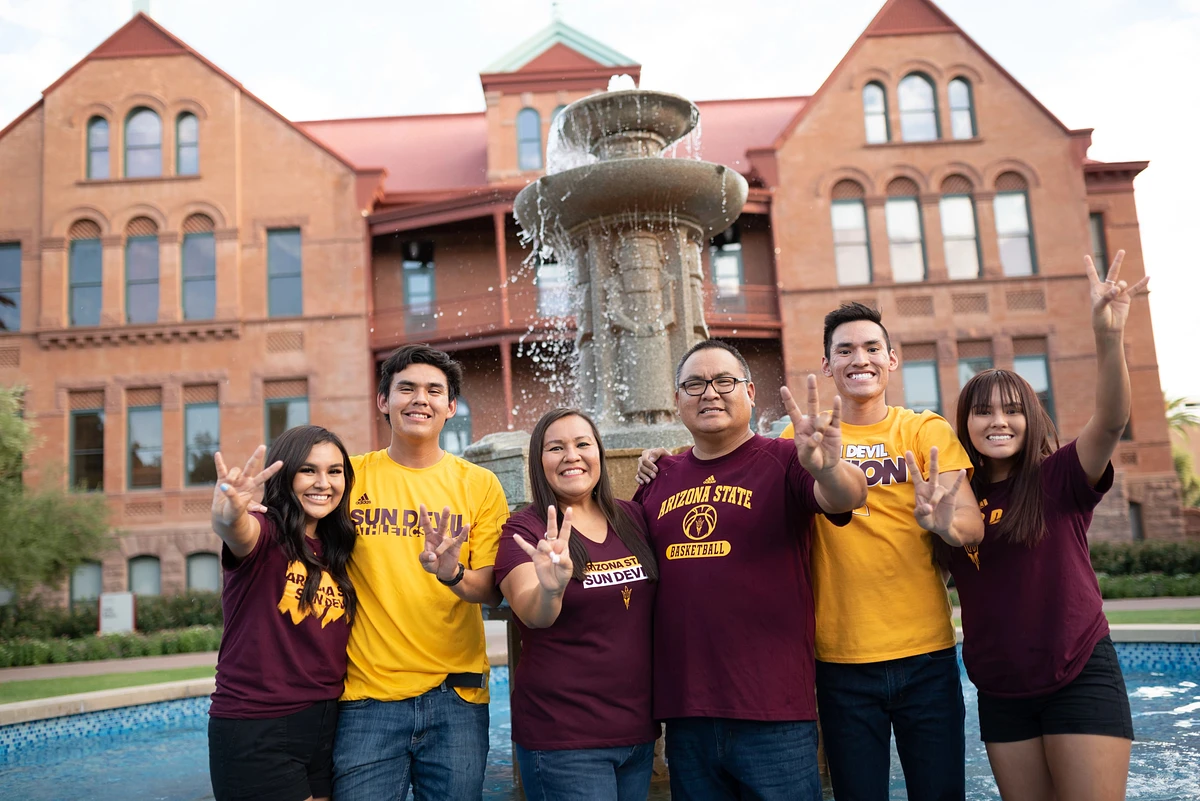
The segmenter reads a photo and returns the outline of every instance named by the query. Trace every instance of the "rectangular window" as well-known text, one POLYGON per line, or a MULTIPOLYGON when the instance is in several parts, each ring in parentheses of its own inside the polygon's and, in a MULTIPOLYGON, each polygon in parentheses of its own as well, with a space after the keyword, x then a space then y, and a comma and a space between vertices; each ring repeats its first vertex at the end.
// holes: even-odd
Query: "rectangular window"
POLYGON ((268 316, 273 317, 300 316, 303 312, 302 298, 301 241, 301 234, 299 229, 279 229, 267 231, 268 249, 268 316))
POLYGON ((570 289, 567 265, 551 261, 538 264, 536 279, 538 291, 538 315, 543 318, 552 317, 562 317, 570 314, 570 289))
POLYGON ((70 581, 71 604, 94 602, 98 599, 102 589, 102 567, 100 563, 92 561, 87 561, 76 567, 72 574, 70 581))
POLYGON ((104 427, 105 415, 102 409, 91 409, 87 410, 72 410, 71 415, 71 441, 70 478, 72 486, 88 491, 102 491, 104 487, 104 427))
POLYGON ((994 202, 994 207, 1001 263, 1005 276, 1027 276, 1035 273, 1035 265, 1027 198, 1025 191, 997 193, 994 202))
POLYGON ((70 322, 72 326, 99 326, 102 298, 102 247, 99 239, 72 240, 69 253, 70 293, 70 322))
POLYGON ((194 233, 183 236, 182 253, 182 303, 184 319, 191 320, 206 320, 215 318, 215 296, 216 292, 215 263, 215 245, 213 233, 194 233))
POLYGON ((968 358, 960 358, 958 362, 958 369, 959 385, 960 389, 974 376, 979 373, 994 367, 993 361, 991 357, 970 357, 968 358))
POLYGON ((185 474, 185 484, 189 486, 214 484, 216 480, 216 472, 214 454, 219 448, 219 406, 215 403, 197 403, 186 405, 184 410, 186 455, 185 474))
POLYGON ((1104 213, 1090 213, 1089 218, 1089 225, 1091 240, 1093 262, 1099 276, 1103 280, 1106 276, 1109 266, 1109 259, 1106 238, 1104 213))
POLYGON ((979 277, 979 255, 974 207, 971 197, 963 195, 942 196, 939 206, 943 234, 945 258, 949 279, 973 279, 979 277))
POLYGON ((162 488, 162 415, 161 406, 129 408, 128 416, 129 489, 162 488))
POLYGON ((1131 501, 1129 504, 1129 516, 1131 531, 1131 536, 1134 541, 1141 541, 1145 539, 1142 510, 1141 503, 1131 501))
POLYGON ((735 225, 713 238, 710 247, 710 255, 712 278, 718 298, 736 297, 742 295, 743 275, 743 258, 739 227, 735 225))
POLYGON ((432 315, 435 298, 434 267, 434 247, 432 242, 420 242, 412 241, 404 244, 403 275, 405 304, 408 308, 408 314, 419 318, 432 315))
POLYGON ((933 361, 916 361, 902 363, 902 373, 904 389, 905 406, 916 411, 931 410, 940 414, 941 410, 937 363, 933 361))
POLYGON ((269 447, 280 434, 293 427, 301 425, 307 425, 309 421, 309 412, 308 399, 304 397, 268 399, 265 404, 266 426, 266 443, 269 447))
POLYGON ((831 211, 837 280, 838 284, 843 286, 867 284, 871 282, 871 263, 866 213, 863 200, 833 200, 831 211))
POLYGON ((19 331, 21 326, 21 248, 19 243, 0 244, 0 331, 19 331))
POLYGON ((922 282, 926 276, 926 267, 923 246, 923 233, 919 205, 916 197, 889 198, 885 206, 893 280, 897 282, 922 282))
POLYGON ((126 247, 126 314, 128 323, 153 323, 157 321, 159 302, 159 257, 157 236, 140 236, 127 239, 126 247))
POLYGON ((1052 419, 1056 422, 1056 418, 1048 366, 1048 358, 1044 355, 1025 355, 1014 357, 1014 371, 1028 381, 1052 419))

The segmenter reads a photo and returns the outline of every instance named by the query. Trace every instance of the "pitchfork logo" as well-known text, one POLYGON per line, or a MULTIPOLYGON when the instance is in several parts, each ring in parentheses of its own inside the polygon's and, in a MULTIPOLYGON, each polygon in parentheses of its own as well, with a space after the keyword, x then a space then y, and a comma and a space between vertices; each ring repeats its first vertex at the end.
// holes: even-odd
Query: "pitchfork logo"
POLYGON ((683 533, 690 539, 695 540, 705 540, 714 533, 717 520, 716 508, 708 504, 694 506, 685 516, 682 522, 683 533))

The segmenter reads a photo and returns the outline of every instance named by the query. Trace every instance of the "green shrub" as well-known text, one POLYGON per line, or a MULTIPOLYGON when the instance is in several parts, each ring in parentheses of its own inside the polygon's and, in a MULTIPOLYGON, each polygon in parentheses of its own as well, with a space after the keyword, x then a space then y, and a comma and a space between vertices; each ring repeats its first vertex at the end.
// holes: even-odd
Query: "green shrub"
POLYGON ((1200 574, 1200 542, 1174 542, 1150 540, 1146 541, 1121 543, 1097 542, 1090 545, 1091 562, 1095 572, 1114 576, 1121 576, 1154 573, 1161 573, 1169 575, 1200 574))
MULTIPOLYGON (((64 638, 73 640, 95 635, 98 629, 98 604, 93 601, 77 603, 69 607, 62 607, 35 600, 28 600, 20 603, 0 606, 0 642, 21 638, 44 640, 64 638)), ((139 596, 136 600, 136 626, 138 631, 145 633, 201 626, 222 627, 223 621, 220 594, 209 592, 191 592, 172 596, 139 596)))
POLYGON ((136 624, 139 631, 146 633, 165 630, 181 629, 196 626, 223 626, 223 619, 220 594, 211 592, 189 592, 184 594, 165 596, 152 596, 138 597, 136 601, 136 624))
POLYGON ((1098 576, 1102 597, 1106 599, 1163 597, 1179 597, 1200 595, 1200 575, 1194 574, 1168 575, 1161 573, 1145 573, 1147 574, 1113 576, 1103 575, 1098 576))
POLYGON ((52 663, 73 662, 170 654, 214 651, 219 649, 222 629, 211 626, 195 626, 186 629, 168 630, 148 634, 136 633, 100 636, 95 635, 74 639, 59 638, 48 640, 29 638, 15 638, 0 642, 0 667, 31 666, 52 663))

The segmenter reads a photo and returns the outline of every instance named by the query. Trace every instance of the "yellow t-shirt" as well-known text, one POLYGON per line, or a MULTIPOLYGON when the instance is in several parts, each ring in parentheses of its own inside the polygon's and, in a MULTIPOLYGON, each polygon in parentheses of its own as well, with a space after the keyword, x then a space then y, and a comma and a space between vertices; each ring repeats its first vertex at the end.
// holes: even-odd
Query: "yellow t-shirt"
MULTIPOLYGON (((423 568, 418 559, 424 547, 424 535, 417 525, 419 504, 438 516, 447 505, 451 511, 451 532, 472 523, 467 542, 462 545, 460 561, 470 570, 494 565, 501 528, 509 513, 503 489, 493 473, 449 453, 430 468, 412 469, 396 464, 384 449, 350 458, 355 476, 350 513, 359 535, 347 569, 357 592, 358 608, 348 644, 349 663, 343 699, 399 700, 415 697, 439 685, 449 673, 489 673, 481 607, 462 600, 423 568)), ((488 703, 489 695, 486 683, 483 689, 454 688, 467 702, 488 703)))
MULTIPOLYGON (((903 454, 912 449, 925 478, 931 446, 939 448, 939 471, 972 470, 967 454, 947 421, 931 411, 919 413, 901 407, 889 407, 885 420, 868 426, 842 424, 843 458, 858 463, 868 477, 867 505, 855 511, 851 523, 839 529, 818 515, 812 553, 812 566, 816 622, 816 659, 836 663, 867 663, 913 656, 953 646, 955 641, 946 586, 932 556, 932 537, 937 536, 919 528, 913 516, 914 493, 903 454)), ((794 429, 789 424, 780 437, 791 437, 794 429)))

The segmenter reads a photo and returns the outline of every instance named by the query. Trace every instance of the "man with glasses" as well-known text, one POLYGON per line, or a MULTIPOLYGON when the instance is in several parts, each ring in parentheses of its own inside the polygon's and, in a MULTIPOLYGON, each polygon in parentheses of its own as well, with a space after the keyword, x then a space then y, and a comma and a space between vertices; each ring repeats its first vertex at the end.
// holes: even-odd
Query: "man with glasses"
POLYGON ((815 377, 808 378, 808 416, 803 416, 786 388, 780 392, 789 413, 800 422, 793 441, 766 439, 749 428, 755 393, 747 362, 733 346, 709 339, 687 351, 676 370, 676 412, 695 440, 689 452, 660 459, 655 482, 641 486, 634 500, 641 502, 658 561, 661 576, 655 609, 654 676, 654 717, 667 722, 666 741, 673 799, 751 796, 762 799, 820 799, 814 682, 814 627, 809 561, 814 516, 824 514, 834 525, 845 525, 867 496, 864 473, 841 459, 840 402, 835 398, 831 414, 820 415, 815 377))

